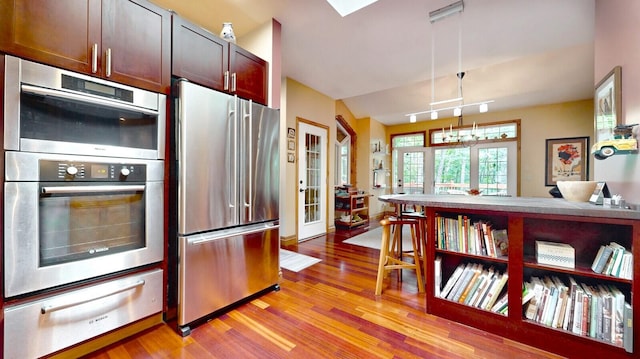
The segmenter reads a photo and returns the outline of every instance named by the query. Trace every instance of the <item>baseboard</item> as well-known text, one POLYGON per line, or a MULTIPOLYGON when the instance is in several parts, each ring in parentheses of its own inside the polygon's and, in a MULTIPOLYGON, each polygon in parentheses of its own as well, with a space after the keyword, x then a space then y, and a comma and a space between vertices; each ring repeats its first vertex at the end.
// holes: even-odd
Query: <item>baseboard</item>
POLYGON ((293 236, 281 237, 280 236, 280 241, 281 245, 285 246, 289 245, 293 245, 298 243, 297 235, 291 235, 293 236))

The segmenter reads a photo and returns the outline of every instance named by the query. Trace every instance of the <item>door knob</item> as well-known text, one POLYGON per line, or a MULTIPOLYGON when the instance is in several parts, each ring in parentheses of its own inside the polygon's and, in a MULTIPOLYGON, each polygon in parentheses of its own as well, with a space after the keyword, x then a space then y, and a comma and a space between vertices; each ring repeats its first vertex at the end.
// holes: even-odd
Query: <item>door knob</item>
POLYGON ((301 188, 300 187, 299 192, 303 192, 307 190, 302 188, 301 188))

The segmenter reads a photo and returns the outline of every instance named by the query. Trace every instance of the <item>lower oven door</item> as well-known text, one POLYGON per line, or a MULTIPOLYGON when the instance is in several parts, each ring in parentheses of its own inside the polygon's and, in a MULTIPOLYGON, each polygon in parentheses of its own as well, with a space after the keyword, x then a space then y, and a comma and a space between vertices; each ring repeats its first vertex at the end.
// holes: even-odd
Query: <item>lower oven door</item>
POLYGON ((17 296, 161 261, 163 257, 163 186, 161 182, 115 184, 109 183, 71 183, 5 182, 5 253, 4 257, 5 297, 17 296))

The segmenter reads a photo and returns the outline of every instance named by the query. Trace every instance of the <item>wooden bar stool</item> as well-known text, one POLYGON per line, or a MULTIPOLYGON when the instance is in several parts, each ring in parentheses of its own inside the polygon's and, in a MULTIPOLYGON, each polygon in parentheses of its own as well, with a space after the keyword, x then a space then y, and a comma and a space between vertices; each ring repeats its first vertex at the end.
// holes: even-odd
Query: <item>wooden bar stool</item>
POLYGON ((420 267, 420 255, 418 251, 418 244, 417 233, 419 222, 415 220, 405 219, 387 218, 380 221, 383 228, 379 262, 375 294, 379 296, 382 292, 382 283, 386 272, 395 269, 411 269, 416 271, 417 286, 420 293, 424 292, 424 284, 420 267), (412 244, 412 253, 402 252, 401 247, 401 225, 410 225, 412 244), (413 257, 413 263, 404 261, 404 256, 413 257), (396 227, 394 231, 393 239, 391 239, 391 229, 392 225, 396 227))
POLYGON ((423 259, 426 258, 426 240, 427 220, 426 216, 423 212, 422 206, 412 206, 414 210, 409 210, 402 205, 400 213, 400 219, 410 219, 418 221, 417 234, 418 251, 423 259))

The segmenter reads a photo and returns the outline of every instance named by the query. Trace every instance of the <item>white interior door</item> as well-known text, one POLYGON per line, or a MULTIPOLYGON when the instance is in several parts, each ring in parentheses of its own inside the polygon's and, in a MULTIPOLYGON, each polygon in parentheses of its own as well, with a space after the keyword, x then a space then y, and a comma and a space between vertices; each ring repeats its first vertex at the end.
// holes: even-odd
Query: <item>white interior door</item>
POLYGON ((327 146, 328 134, 326 129, 299 122, 298 129, 299 134, 297 146, 298 152, 298 240, 302 240, 326 233, 327 223, 327 146))
POLYGON ((432 162, 431 149, 427 147, 402 147, 398 149, 398 155, 397 178, 395 179, 394 190, 395 193, 418 194, 431 193, 431 187, 427 185, 432 183, 432 171, 430 171, 432 162))

